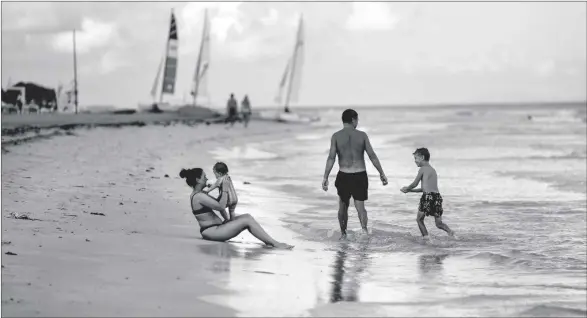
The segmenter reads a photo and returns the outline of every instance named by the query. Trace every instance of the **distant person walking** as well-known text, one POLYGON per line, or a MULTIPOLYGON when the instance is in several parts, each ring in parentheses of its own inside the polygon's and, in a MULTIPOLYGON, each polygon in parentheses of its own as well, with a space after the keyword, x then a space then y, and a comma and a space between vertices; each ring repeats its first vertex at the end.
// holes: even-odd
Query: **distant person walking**
POLYGON ((241 111, 243 116, 244 124, 245 128, 248 127, 248 123, 252 114, 252 111, 248 95, 245 95, 245 96, 241 103, 241 111))
POLYGON ((234 126, 234 122, 236 121, 237 117, 237 109, 238 105, 233 93, 231 93, 230 98, 227 103, 227 116, 228 114, 226 121, 231 123, 231 127, 234 126))

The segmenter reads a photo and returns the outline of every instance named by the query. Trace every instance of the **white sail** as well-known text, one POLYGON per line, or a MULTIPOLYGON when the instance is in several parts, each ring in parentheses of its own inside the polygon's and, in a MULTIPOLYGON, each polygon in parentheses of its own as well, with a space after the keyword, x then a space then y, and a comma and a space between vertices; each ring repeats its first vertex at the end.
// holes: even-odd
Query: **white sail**
POLYGON ((153 100, 147 103, 143 103, 139 102, 138 107, 138 111, 152 111, 155 105, 160 109, 166 108, 166 110, 170 108, 169 103, 164 103, 163 98, 164 94, 172 95, 175 93, 177 66, 178 68, 178 37, 176 20, 173 10, 172 10, 165 50, 163 57, 156 74, 150 94, 153 100), (157 94, 159 94, 159 100, 157 103, 157 94))
POLYGON ((288 61, 280 82, 277 95, 274 101, 284 107, 284 111, 265 111, 260 113, 261 118, 275 120, 285 122, 298 122, 309 123, 319 121, 319 117, 300 114, 290 112, 289 103, 298 101, 301 83, 301 78, 304 61, 304 48, 305 44, 304 35, 303 17, 300 16, 298 28, 292 56, 288 61), (286 96, 285 101, 282 105, 282 97, 284 88, 286 91, 286 96))
POLYGON ((163 75, 163 79, 161 95, 161 100, 162 102, 163 93, 172 94, 175 92, 176 76, 178 64, 178 38, 176 20, 174 14, 172 10, 168 39, 167 43, 165 63, 165 67, 163 75))
POLYGON ((159 65, 153 85, 151 92, 151 95, 154 101, 156 100, 158 88, 160 80, 162 70, 163 66, 164 59, 162 59, 159 65))
POLYGON ((282 104, 282 100, 284 91, 286 88, 287 81, 289 77, 290 60, 289 59, 284 70, 281 80, 279 84, 278 91, 274 99, 275 103, 282 104))
POLYGON ((289 80, 288 87, 288 94, 286 100, 286 108, 288 107, 290 102, 297 102, 298 100, 301 82, 302 71, 304 62, 304 37, 303 22, 303 18, 301 15, 300 18, 299 23, 294 50, 291 62, 291 67, 289 80))
POLYGON ((192 93, 194 102, 194 106, 195 105, 199 96, 207 96, 207 85, 208 73, 210 62, 210 31, 208 15, 207 9, 204 14, 204 21, 202 35, 198 57, 194 74, 193 83, 193 89, 192 93))

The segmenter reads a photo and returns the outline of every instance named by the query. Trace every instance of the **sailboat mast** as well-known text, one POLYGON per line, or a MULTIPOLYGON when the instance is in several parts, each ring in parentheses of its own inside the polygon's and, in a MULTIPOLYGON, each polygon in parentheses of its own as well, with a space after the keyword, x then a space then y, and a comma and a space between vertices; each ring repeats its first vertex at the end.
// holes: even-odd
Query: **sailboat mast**
POLYGON ((157 88, 159 87, 159 83, 161 82, 161 74, 163 66, 164 60, 166 59, 162 58, 159 65, 156 75, 151 92, 151 95, 153 99, 153 103, 157 102, 156 101, 157 88))
POLYGON ((199 51, 196 67, 194 78, 195 84, 193 95, 193 105, 196 106, 196 102, 198 94, 200 83, 201 76, 202 58, 203 52, 208 30, 208 21, 207 8, 204 14, 204 22, 201 41, 199 51))
POLYGON ((300 30, 302 22, 302 16, 300 16, 298 27, 298 33, 297 31, 296 38, 294 48, 293 55, 291 63, 291 67, 289 71, 289 76, 288 87, 285 104, 284 109, 285 112, 289 112, 289 104, 291 95, 293 76, 294 78, 296 67, 296 63, 299 44, 300 30))

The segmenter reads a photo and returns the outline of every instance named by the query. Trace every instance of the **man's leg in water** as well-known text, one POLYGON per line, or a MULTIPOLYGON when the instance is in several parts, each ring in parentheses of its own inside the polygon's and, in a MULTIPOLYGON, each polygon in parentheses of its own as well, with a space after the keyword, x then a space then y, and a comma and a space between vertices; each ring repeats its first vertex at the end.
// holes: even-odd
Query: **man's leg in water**
POLYGON ((428 236, 428 232, 426 228, 424 223, 425 213, 421 211, 420 210, 417 214, 417 223, 423 237, 427 238, 428 236))
POLYGON ((450 236, 454 236, 454 232, 449 228, 447 224, 442 222, 442 216, 438 216, 437 218, 435 215, 435 223, 437 227, 438 228, 443 230, 447 232, 450 236))
POLYGON ((348 219, 348 204, 346 203, 339 197, 339 205, 338 216, 341 232, 341 239, 346 238, 346 234, 348 219))
POLYGON ((358 213, 359 220, 362 228, 363 233, 368 234, 367 223, 368 223, 368 219, 367 212, 365 208, 364 201, 354 200, 355 207, 358 213))

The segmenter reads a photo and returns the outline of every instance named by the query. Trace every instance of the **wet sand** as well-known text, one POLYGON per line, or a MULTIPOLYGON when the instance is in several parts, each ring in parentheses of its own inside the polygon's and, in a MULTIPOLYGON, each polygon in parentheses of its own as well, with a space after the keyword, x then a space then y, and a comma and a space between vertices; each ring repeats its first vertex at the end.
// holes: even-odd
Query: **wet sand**
POLYGON ((214 161, 205 150, 224 144, 232 146, 247 141, 261 140, 292 130, 304 129, 304 126, 254 121, 247 130, 238 124, 230 130, 223 125, 175 125, 172 135, 163 126, 128 127, 119 136, 113 128, 77 129, 68 135, 6 147, 2 162, 2 316, 234 316, 237 312, 222 303, 223 296, 232 291, 223 282, 228 277, 251 274, 244 270, 240 273, 229 273, 231 262, 258 263, 258 255, 288 253, 266 248, 256 243, 218 243, 201 240, 197 223, 189 211, 189 189, 177 175, 181 167, 204 167, 209 174, 214 161), (221 299, 217 302, 205 301, 205 297, 221 299), (170 164, 168 157, 181 158, 170 164), (25 214, 29 219, 14 218, 25 214), (168 193, 169 197, 161 197, 161 193, 168 193), (168 134, 168 138, 161 138, 161 134, 168 134))

